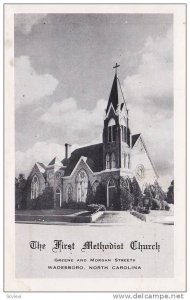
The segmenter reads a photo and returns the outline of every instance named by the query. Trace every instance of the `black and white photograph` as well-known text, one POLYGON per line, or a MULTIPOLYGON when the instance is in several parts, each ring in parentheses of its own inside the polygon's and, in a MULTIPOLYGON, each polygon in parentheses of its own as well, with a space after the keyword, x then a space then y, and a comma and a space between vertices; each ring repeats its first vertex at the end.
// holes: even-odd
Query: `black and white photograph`
MULTIPOLYGON (((85 279, 112 279, 133 280, 132 290, 172 290, 170 281, 176 280, 175 255, 175 231, 179 223, 179 201, 185 207, 185 199, 182 192, 180 200, 175 187, 180 185, 178 179, 175 175, 180 155, 176 155, 175 138, 180 129, 176 127, 175 104, 185 107, 185 99, 180 85, 176 88, 175 42, 176 16, 173 11, 162 6, 156 11, 139 5, 138 12, 133 5, 128 9, 118 5, 118 10, 95 9, 77 10, 75 4, 68 9, 62 4, 60 11, 27 11, 16 9, 13 15, 14 25, 12 32, 14 38, 13 57, 10 63, 14 71, 13 92, 14 134, 14 170, 12 177, 14 199, 12 200, 15 256, 15 279, 57 279, 61 280, 78 278, 85 279), (162 279, 159 283, 140 285, 132 279, 162 279), (181 91, 181 98, 179 102, 180 95, 174 96, 177 90, 181 91)), ((54 286, 50 284, 46 289, 52 291, 71 290, 90 290, 92 286, 77 282, 75 287, 67 284, 54 286)), ((39 284, 30 287, 19 282, 18 289, 23 290, 42 291, 47 290, 39 284)), ((104 291, 121 287, 97 286, 93 284, 93 289, 104 291)), ((186 20, 182 4, 180 22, 186 20)), ((184 289, 183 279, 179 284, 179 290, 184 289)), ((182 62, 186 55, 182 52, 182 62)), ((183 42, 184 32, 180 38, 183 42)), ((181 167, 185 167, 182 160, 181 167)))

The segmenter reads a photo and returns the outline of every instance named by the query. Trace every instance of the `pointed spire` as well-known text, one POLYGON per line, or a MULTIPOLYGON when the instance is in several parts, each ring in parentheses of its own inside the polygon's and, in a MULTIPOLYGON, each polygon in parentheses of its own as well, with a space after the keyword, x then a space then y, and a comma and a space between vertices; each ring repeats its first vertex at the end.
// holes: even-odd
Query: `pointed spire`
POLYGON ((118 94, 117 79, 117 75, 115 74, 111 90, 108 103, 106 110, 106 114, 107 113, 110 106, 112 104, 116 112, 118 105, 118 94))
MULTIPOLYGON (((109 109, 111 104, 112 104, 115 111, 119 110, 118 109, 122 110, 124 105, 125 105, 127 111, 126 101, 125 101, 119 78, 117 76, 117 72, 115 72, 115 74, 111 90, 108 103, 106 110, 106 115, 109 109)), ((119 66, 116 62, 116 65, 112 68, 115 68, 116 71, 119 66)))

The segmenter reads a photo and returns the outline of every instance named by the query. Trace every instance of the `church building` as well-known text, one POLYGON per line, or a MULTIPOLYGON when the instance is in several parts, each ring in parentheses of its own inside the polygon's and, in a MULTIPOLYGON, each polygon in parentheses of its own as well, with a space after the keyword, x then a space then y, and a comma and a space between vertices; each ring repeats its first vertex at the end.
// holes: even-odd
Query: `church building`
POLYGON ((107 105, 105 112, 105 116, 102 135, 102 142, 97 144, 79 148, 70 153, 71 145, 65 143, 65 157, 61 161, 56 157, 52 159, 48 165, 45 165, 41 162, 36 162, 29 175, 27 181, 27 208, 32 207, 32 202, 41 194, 47 186, 52 187, 54 192, 54 208, 59 208, 70 201, 81 202, 86 202, 90 186, 93 193, 96 193, 97 186, 101 183, 105 189, 106 197, 104 205, 109 209, 114 208, 114 201, 118 201, 117 197, 119 197, 116 192, 121 178, 132 180, 136 179, 141 189, 146 183, 153 184, 158 177, 149 153, 142 137, 141 133, 132 133, 130 129, 129 113, 117 73, 117 69, 118 65, 116 63, 115 70, 116 70, 107 105))

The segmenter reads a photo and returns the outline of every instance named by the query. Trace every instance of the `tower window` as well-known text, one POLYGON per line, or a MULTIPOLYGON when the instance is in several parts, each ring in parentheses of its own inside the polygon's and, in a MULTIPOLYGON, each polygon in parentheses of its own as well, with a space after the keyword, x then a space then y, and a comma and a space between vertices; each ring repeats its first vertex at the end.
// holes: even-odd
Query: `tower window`
POLYGON ((121 125, 121 132, 122 140, 123 142, 127 142, 127 131, 126 126, 121 125))
POLYGON ((106 155, 106 169, 110 169, 111 165, 110 167, 110 155, 108 152, 106 155))
POLYGON ((116 141, 116 124, 114 119, 113 118, 111 119, 110 120, 108 124, 108 142, 111 142, 116 141))
POLYGON ((127 130, 125 126, 124 129, 124 142, 127 142, 127 130))
POLYGON ((116 168, 116 160, 114 151, 111 155, 111 168, 116 168))
POLYGON ((129 170, 130 166, 130 154, 123 153, 122 155, 123 159, 123 166, 124 168, 128 168, 129 170))

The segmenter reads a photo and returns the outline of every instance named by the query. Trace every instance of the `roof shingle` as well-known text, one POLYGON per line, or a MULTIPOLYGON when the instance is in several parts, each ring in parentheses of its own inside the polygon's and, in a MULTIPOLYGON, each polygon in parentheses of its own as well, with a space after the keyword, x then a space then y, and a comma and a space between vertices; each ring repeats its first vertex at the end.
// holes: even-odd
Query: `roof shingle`
MULTIPOLYGON (((86 162, 93 172, 98 172, 102 170, 103 168, 103 143, 99 143, 99 144, 92 145, 80 148, 77 149, 72 152, 71 156, 67 161, 67 167, 65 171, 65 176, 69 176, 72 172, 79 160, 81 156, 87 157, 87 161, 86 162)), ((65 162, 63 158, 62 163, 64 163, 65 162)))

